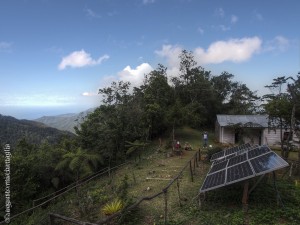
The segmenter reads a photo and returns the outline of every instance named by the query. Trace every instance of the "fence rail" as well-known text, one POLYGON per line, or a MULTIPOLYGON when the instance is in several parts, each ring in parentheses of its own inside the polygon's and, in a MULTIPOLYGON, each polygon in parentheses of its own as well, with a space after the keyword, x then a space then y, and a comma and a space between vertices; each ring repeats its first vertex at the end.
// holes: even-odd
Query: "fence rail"
POLYGON ((195 172, 196 167, 199 167, 199 163, 198 163, 201 159, 201 153, 200 148, 194 155, 184 166, 174 179, 171 180, 162 191, 159 192, 151 196, 142 197, 133 204, 118 212, 104 219, 100 220, 95 223, 92 223, 80 221, 57 214, 49 213, 48 216, 49 214, 50 225, 55 225, 55 220, 61 220, 66 222, 70 222, 74 224, 85 225, 100 225, 107 224, 113 220, 113 219, 118 217, 137 207, 139 205, 144 201, 150 201, 155 198, 163 194, 164 196, 165 207, 164 208, 164 223, 167 224, 168 210, 168 201, 167 194, 169 189, 175 182, 176 181, 179 200, 179 204, 181 207, 180 192, 179 179, 182 175, 183 171, 189 166, 190 174, 192 183, 194 181, 193 176, 195 172))
MULTIPOLYGON (((17 214, 10 217, 10 221, 11 221, 16 218, 23 214, 31 212, 36 209, 52 201, 61 196, 78 187, 88 182, 101 175, 103 175, 107 173, 110 174, 111 171, 116 169, 129 163, 131 162, 127 162, 111 168, 105 168, 81 180, 77 184, 75 183, 68 185, 68 186, 57 191, 56 192, 33 201, 33 207, 23 211, 17 214), (46 198, 48 198, 48 199, 37 205, 36 206, 36 202, 46 198)), ((6 224, 6 222, 5 221, 1 221, 0 224, 6 224)))

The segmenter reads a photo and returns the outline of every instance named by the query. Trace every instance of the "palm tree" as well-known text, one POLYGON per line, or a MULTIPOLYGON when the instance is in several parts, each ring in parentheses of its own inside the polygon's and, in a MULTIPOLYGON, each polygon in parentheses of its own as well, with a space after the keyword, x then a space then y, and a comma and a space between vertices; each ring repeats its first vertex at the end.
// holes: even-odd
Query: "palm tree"
POLYGON ((79 180, 79 179, 88 175, 92 173, 97 167, 99 163, 103 164, 103 158, 99 155, 94 153, 90 153, 86 151, 83 151, 80 147, 75 150, 76 151, 71 151, 67 153, 62 156, 62 161, 59 162, 56 167, 55 170, 59 170, 67 172, 67 171, 73 173, 73 177, 75 174, 76 184, 76 188, 77 200, 80 211, 80 214, 86 214, 85 208, 83 204, 82 203, 82 199, 80 196, 80 190, 78 186, 79 180))
POLYGON ((93 153, 88 153, 87 151, 83 151, 80 147, 74 151, 68 152, 62 156, 62 161, 59 162, 56 167, 55 170, 68 170, 75 175, 76 182, 78 182, 80 178, 84 177, 90 174, 96 169, 99 164, 99 163, 103 164, 103 159, 100 155, 93 153))

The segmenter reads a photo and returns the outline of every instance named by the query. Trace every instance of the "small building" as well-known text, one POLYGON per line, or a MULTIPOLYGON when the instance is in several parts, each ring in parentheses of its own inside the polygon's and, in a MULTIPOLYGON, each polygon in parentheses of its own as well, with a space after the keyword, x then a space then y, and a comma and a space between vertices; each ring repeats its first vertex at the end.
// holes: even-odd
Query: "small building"
MULTIPOLYGON (((215 134, 216 138, 219 143, 230 144, 235 144, 246 143, 262 145, 276 146, 280 146, 280 128, 272 129, 268 125, 269 120, 268 115, 217 115, 217 119, 215 125, 215 134)), ((283 130, 283 137, 288 137, 289 131, 287 130, 283 130)))

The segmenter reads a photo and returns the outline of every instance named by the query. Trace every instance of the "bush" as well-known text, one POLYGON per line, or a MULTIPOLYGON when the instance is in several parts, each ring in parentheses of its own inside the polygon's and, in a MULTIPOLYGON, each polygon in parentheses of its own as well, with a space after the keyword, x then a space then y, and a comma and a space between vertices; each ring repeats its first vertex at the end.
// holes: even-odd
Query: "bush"
POLYGON ((123 208, 123 204, 121 200, 114 200, 113 202, 109 203, 108 203, 103 207, 102 212, 106 215, 108 216, 113 214, 119 211, 123 208))

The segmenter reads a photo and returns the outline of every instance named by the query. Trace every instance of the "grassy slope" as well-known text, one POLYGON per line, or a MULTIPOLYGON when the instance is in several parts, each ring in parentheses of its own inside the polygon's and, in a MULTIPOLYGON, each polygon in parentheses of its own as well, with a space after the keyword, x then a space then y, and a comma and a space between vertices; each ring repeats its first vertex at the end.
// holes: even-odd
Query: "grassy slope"
MULTIPOLYGON (((247 224, 300 224, 300 214, 299 210, 300 198, 300 189, 295 187, 292 179, 283 180, 281 178, 277 183, 285 208, 278 207, 276 203, 276 194, 272 185, 272 180, 268 177, 261 182, 250 196, 249 201, 249 209, 248 214, 243 213, 241 201, 243 189, 241 184, 237 184, 207 192, 205 201, 199 210, 196 196, 209 168, 210 163, 202 161, 199 167, 196 168, 194 182, 191 182, 189 167, 184 171, 179 183, 182 206, 180 208, 176 181, 171 187, 168 192, 168 218, 169 224, 210 224, 243 224, 245 220, 247 224)), ((163 138, 163 147, 158 149, 159 141, 154 142, 143 152, 141 161, 127 165, 113 175, 113 179, 105 178, 101 178, 90 183, 81 188, 80 196, 83 212, 79 211, 74 192, 58 200, 57 203, 50 205, 46 210, 37 210, 30 218, 26 218, 26 223, 15 222, 18 224, 47 224, 46 212, 53 212, 70 217, 92 222, 96 221, 105 216, 100 212, 104 202, 108 202, 115 198, 120 191, 119 188, 125 176, 127 177, 128 191, 128 196, 134 201, 143 196, 150 196, 162 190, 181 169, 196 152, 199 148, 201 144, 201 132, 189 128, 185 128, 176 132, 176 137, 180 140, 183 145, 187 140, 192 146, 195 151, 185 151, 182 157, 177 156, 167 157, 171 149, 163 149, 168 140, 163 138), (155 178, 149 181, 145 178, 155 178)), ((135 210, 132 211, 124 217, 116 221, 120 224, 164 224, 164 196, 162 195, 151 201, 144 202, 135 210)), ((210 134, 210 144, 215 145, 213 142, 213 134, 210 134)))

